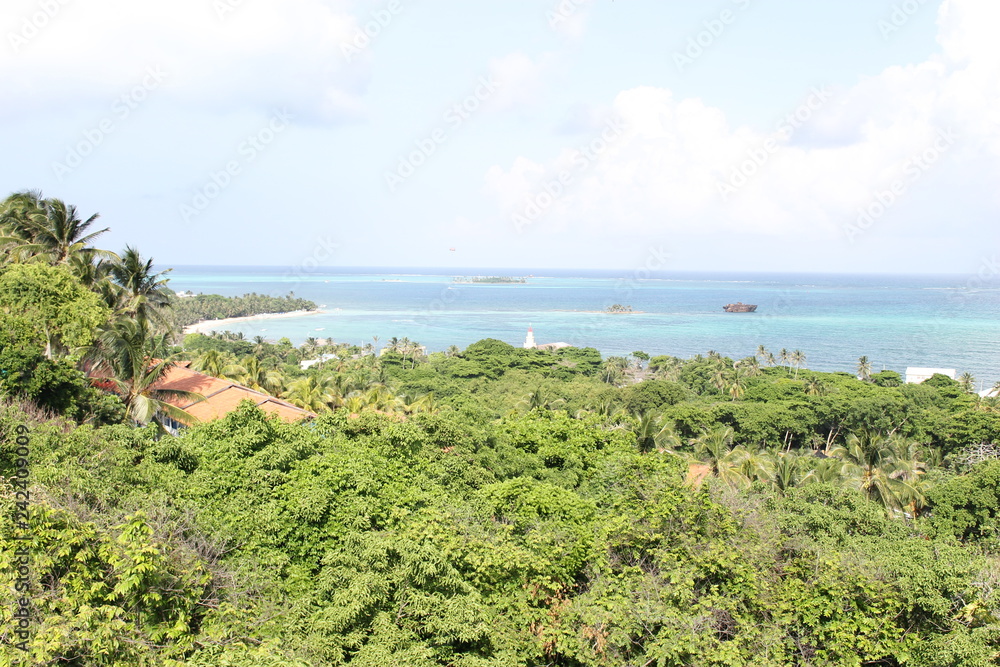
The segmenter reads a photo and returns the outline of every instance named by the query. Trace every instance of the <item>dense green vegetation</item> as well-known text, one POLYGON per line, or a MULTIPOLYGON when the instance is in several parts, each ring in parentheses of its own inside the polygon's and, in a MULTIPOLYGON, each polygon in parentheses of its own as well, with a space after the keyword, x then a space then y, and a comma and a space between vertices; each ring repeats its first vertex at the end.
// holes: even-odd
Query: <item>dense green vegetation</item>
POLYGON ((184 327, 205 320, 212 320, 266 314, 316 310, 316 304, 309 300, 296 298, 292 292, 283 297, 278 297, 252 293, 237 297, 226 297, 218 295, 200 295, 178 298, 171 304, 177 326, 184 327))
POLYGON ((0 590, 14 590, 14 534, 30 536, 32 634, 25 653, 14 647, 11 604, 0 605, 0 665, 222 665, 495 666, 869 665, 980 666, 1000 664, 1000 405, 943 376, 907 386, 891 371, 874 374, 863 357, 855 374, 809 371, 802 351, 766 351, 736 361, 714 352, 688 359, 644 354, 605 358, 595 349, 525 350, 491 339, 433 354, 406 338, 355 346, 311 339, 301 346, 229 334, 176 336, 177 314, 164 277, 130 248, 120 256, 88 247, 88 227, 67 207, 27 192, 0 206, 0 529, 0 590), (180 417, 155 388, 156 378, 176 359, 288 399, 321 415, 306 423, 286 424, 246 403, 226 417, 166 437, 155 424, 164 414, 180 417), (16 432, 30 433, 30 526, 16 528, 16 432))

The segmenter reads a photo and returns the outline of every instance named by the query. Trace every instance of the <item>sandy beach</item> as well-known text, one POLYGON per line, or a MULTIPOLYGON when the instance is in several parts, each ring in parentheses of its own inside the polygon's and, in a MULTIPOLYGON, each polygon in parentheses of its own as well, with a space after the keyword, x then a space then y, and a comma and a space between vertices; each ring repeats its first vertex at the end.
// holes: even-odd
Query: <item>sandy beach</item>
POLYGON ((183 334, 204 333, 217 329, 224 325, 255 320, 263 320, 307 316, 321 314, 326 311, 316 310, 305 311, 305 310, 282 313, 274 313, 230 318, 213 320, 204 320, 195 324, 184 327, 183 334))

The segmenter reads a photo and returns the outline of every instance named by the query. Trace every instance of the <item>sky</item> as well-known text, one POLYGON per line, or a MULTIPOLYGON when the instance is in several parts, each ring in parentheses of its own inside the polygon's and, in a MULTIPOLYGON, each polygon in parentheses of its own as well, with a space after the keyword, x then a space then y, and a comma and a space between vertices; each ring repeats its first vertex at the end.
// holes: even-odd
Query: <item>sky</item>
POLYGON ((0 194, 33 188, 72 204, 113 230, 97 244, 116 251, 132 244, 162 267, 181 265, 582 268, 772 272, 996 273, 1000 176, 1000 4, 994 0, 708 0, 508 0, 489 2, 443 0, 5 0, 0 15, 0 194))

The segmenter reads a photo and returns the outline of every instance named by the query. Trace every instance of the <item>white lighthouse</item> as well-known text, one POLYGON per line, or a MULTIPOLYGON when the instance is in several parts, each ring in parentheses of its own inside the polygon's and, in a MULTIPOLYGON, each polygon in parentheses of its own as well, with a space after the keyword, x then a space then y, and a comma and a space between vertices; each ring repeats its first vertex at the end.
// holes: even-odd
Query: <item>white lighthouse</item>
POLYGON ((535 337, 534 339, 533 329, 529 326, 527 334, 523 347, 526 349, 536 349, 535 337))

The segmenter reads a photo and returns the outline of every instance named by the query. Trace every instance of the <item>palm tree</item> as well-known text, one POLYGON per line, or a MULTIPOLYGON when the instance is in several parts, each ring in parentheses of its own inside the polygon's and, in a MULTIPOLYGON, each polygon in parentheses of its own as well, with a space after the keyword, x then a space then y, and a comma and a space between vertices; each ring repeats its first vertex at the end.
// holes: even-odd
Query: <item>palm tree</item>
POLYGON ((733 428, 717 426, 705 432, 693 441, 696 458, 710 467, 712 475, 720 479, 729 485, 735 487, 744 487, 748 485, 750 480, 742 473, 740 469, 747 455, 746 449, 739 447, 732 447, 734 434, 733 428))
POLYGON ((964 392, 973 393, 975 388, 975 378, 970 372, 966 372, 961 375, 959 379, 959 383, 964 392))
POLYGON ((651 363, 649 367, 654 373, 657 378, 672 380, 676 380, 683 366, 683 362, 679 359, 675 357, 658 357, 655 364, 651 363))
POLYGON ((446 357, 450 357, 449 358, 457 356, 461 353, 461 349, 456 345, 450 345, 445 352, 446 357))
POLYGON ((801 477, 801 484, 812 483, 841 484, 843 481, 842 471, 843 467, 842 463, 839 459, 829 457, 821 458, 817 456, 809 459, 799 459, 804 469, 806 466, 805 461, 811 461, 810 469, 801 477))
POLYGON ((805 477, 802 471, 803 466, 802 463, 803 459, 799 455, 788 453, 779 453, 772 461, 772 470, 771 483, 782 495, 792 488, 801 485, 805 477))
POLYGON ((241 360, 240 364, 245 372, 239 379, 242 384, 252 389, 273 395, 280 394, 284 381, 282 374, 278 371, 273 369, 267 369, 255 355, 248 355, 241 360))
POLYGON ((236 363, 235 358, 231 355, 214 350, 207 350, 192 361, 191 365, 192 369, 218 378, 239 381, 242 376, 246 375, 247 369, 236 363))
POLYGON ((139 321, 123 319, 112 323, 101 331, 92 345, 86 350, 84 358, 91 368, 91 373, 110 383, 126 405, 126 417, 137 424, 144 425, 152 421, 163 427, 164 416, 174 420, 189 423, 197 421, 190 413, 166 401, 173 399, 191 403, 205 399, 200 394, 179 390, 158 388, 157 384, 174 364, 162 358, 168 345, 169 333, 162 333, 151 336, 146 326, 139 321))
POLYGON ((350 414, 359 414, 365 409, 366 405, 364 398, 360 395, 355 395, 349 396, 344 400, 342 407, 350 414))
POLYGON ((774 465, 771 457, 757 449, 750 449, 739 447, 736 449, 744 451, 740 454, 742 460, 739 461, 738 472, 749 482, 760 481, 771 482, 773 477, 773 469, 774 465))
POLYGON ((443 407, 435 400, 433 392, 431 392, 406 402, 405 411, 410 414, 420 413, 433 414, 439 414, 443 407))
POLYGON ((768 352, 767 355, 766 361, 770 367, 772 367, 776 365, 777 361, 773 353, 768 352))
POLYGON ((821 396, 826 394, 826 386, 818 378, 814 377, 806 381, 804 389, 806 394, 812 396, 821 396))
POLYGON ((294 381, 290 384, 288 390, 282 398, 299 407, 314 412, 321 412, 337 405, 341 398, 328 380, 319 379, 314 375, 294 381))
POLYGON ((757 357, 748 357, 738 362, 736 362, 743 370, 746 377, 755 377, 759 376, 763 373, 760 368, 760 364, 757 357))
POLYGON ((403 401, 393 394, 388 387, 381 385, 375 385, 364 394, 363 398, 367 407, 384 412, 395 412, 403 407, 403 401))
POLYGON ((799 368, 804 365, 806 359, 806 355, 799 350, 795 350, 790 356, 790 360, 791 360, 795 367, 795 379, 797 379, 798 373, 799 368))
POLYGON ((729 393, 733 401, 742 398, 745 392, 744 376, 738 367, 734 371, 731 377, 731 381, 729 387, 729 393))
POLYGON ((915 509, 923 504, 923 496, 918 483, 918 476, 922 473, 924 464, 917 459, 913 445, 895 436, 887 437, 880 434, 850 434, 843 445, 835 448, 828 455, 840 460, 842 476, 849 485, 858 489, 870 499, 880 503, 888 509, 901 509, 909 505, 915 509))
POLYGON ((616 356, 612 356, 607 358, 602 366, 601 377, 604 382, 618 386, 622 384, 628 363, 624 357, 616 356))
POLYGON ((0 224, 6 231, 0 239, 0 244, 8 246, 10 256, 20 260, 30 257, 39 257, 52 264, 68 264, 75 257, 89 258, 94 256, 108 258, 116 257, 114 253, 88 247, 96 238, 109 231, 109 228, 95 231, 88 231, 100 214, 95 214, 84 220, 79 219, 76 206, 69 206, 59 199, 43 199, 40 192, 26 191, 11 195, 0 208, 0 224))
POLYGON ((769 353, 764 345, 759 344, 755 353, 755 358, 762 360, 760 361, 764 361, 768 358, 769 353))
POLYGON ((403 366, 405 369, 407 357, 413 350, 413 344, 408 337, 404 337, 399 340, 397 351, 402 355, 403 366))
POLYGON ((550 410, 559 405, 565 403, 565 399, 559 398, 553 398, 547 393, 545 389, 539 386, 525 396, 518 404, 521 407, 530 412, 535 409, 546 410, 550 410))
POLYGON ((857 367, 857 376, 859 380, 866 381, 870 380, 871 372, 872 368, 870 360, 867 356, 864 355, 859 357, 857 367))
POLYGON ((171 269, 159 273, 153 272, 153 259, 144 260, 136 249, 127 246, 121 257, 106 262, 107 276, 113 288, 106 293, 114 298, 114 303, 107 303, 118 315, 152 323, 161 328, 166 328, 171 296, 171 292, 167 286, 169 279, 164 277, 171 269))
POLYGON ((311 358, 318 348, 318 338, 311 336, 306 338, 301 347, 302 355, 307 358, 311 358))
POLYGON ((636 442, 640 452, 650 452, 656 445, 656 440, 663 427, 660 427, 661 417, 652 415, 647 413, 639 414, 639 420, 633 429, 636 437, 636 442))
POLYGON ((725 391, 726 387, 729 382, 729 374, 725 368, 720 365, 715 368, 712 375, 711 380, 712 383, 720 393, 725 391))

